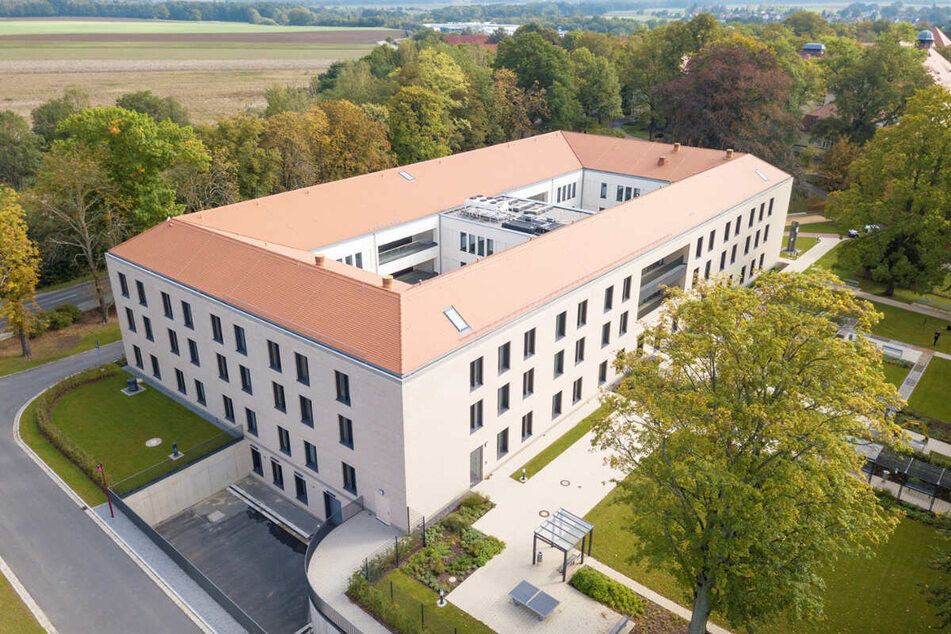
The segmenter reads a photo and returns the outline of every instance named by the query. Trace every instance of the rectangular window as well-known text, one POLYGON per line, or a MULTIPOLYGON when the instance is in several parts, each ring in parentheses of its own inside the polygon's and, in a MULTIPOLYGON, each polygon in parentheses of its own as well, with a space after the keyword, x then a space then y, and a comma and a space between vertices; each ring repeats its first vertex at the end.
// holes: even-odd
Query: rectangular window
POLYGON ((708 260, 705 264, 704 271, 704 276, 705 280, 710 278, 712 261, 708 260))
POLYGON ((608 189, 607 183, 603 182, 602 181, 600 188, 600 198, 605 199, 607 196, 607 187, 608 189))
POLYGON ((227 361, 225 357, 220 354, 216 354, 217 360, 218 375, 221 380, 227 382, 229 381, 229 374, 228 370, 227 361))
POLYGON ((505 384, 497 390, 498 410, 498 414, 502 414, 510 408, 510 384, 505 384))
POLYGON ((725 243, 729 241, 730 235, 731 222, 727 221, 724 232, 723 241, 725 243))
POLYGON ((767 241, 770 227, 769 225, 766 225, 763 230, 763 240, 764 244, 767 241))
POLYGON ((771 216, 773 211, 774 199, 770 197, 768 209, 767 216, 771 216))
POLYGON ((623 201, 624 190, 623 186, 619 185, 617 186, 616 195, 616 201, 619 202, 623 201))
POLYGON ((271 461, 272 475, 272 480, 274 485, 283 490, 284 486, 283 475, 283 471, 281 466, 276 460, 272 459, 271 461))
POLYGON ((309 363, 307 358, 299 353, 295 352, 295 361, 297 380, 300 383, 304 385, 309 385, 309 363))
POLYGON ((472 234, 469 234, 468 237, 469 242, 468 247, 468 252, 471 254, 475 254, 476 248, 476 236, 472 234))
POLYGON ((197 343, 192 339, 188 339, 188 344, 190 360, 192 364, 196 366, 200 366, 199 356, 198 351, 197 343))
POLYGON ((586 324, 587 314, 587 299, 578 304, 577 311, 577 327, 582 327, 586 324))
POLYGON ((564 371, 564 352, 563 350, 556 353, 554 357, 554 377, 556 378, 562 375, 564 371))
POLYGON ((151 325, 151 320, 147 316, 143 316, 143 322, 145 334, 145 338, 149 341, 154 341, 153 333, 151 325))
POLYGON ((255 447, 251 447, 250 450, 251 454, 252 466, 252 470, 259 475, 263 477, 263 470, 261 454, 255 447))
POLYGON ((626 311, 620 315, 619 322, 619 337, 623 337, 628 331, 628 323, 629 313, 626 311))
POLYGON ((288 430, 280 426, 277 426, 277 430, 279 439, 279 447, 281 452, 291 456, 290 438, 288 430))
POLYGON ((355 469, 351 466, 345 463, 342 463, 343 484, 343 488, 349 492, 355 495, 357 494, 357 481, 355 469))
POLYGON ((598 375, 598 384, 602 385, 606 383, 607 377, 607 361, 603 361, 599 366, 598 375))
POLYGON ((143 283, 137 279, 136 286, 139 304, 143 306, 147 306, 147 300, 143 283))
POLYGON ((758 220, 756 221, 761 222, 763 219, 765 208, 765 202, 762 202, 759 209, 758 220))
POLYGON ((161 292, 161 297, 163 306, 163 310, 164 316, 170 319, 173 319, 173 315, 172 302, 170 296, 165 292, 161 292))
POLYGON ((358 252, 355 256, 355 266, 358 268, 362 269, 363 267, 363 263, 362 252, 358 252))
POLYGON ((286 412, 286 406, 285 391, 283 386, 275 382, 272 382, 272 389, 274 405, 274 408, 282 412, 286 412))
POLYGON ((532 437, 532 413, 530 412, 522 417, 522 442, 524 442, 528 439, 532 437))
POLYGON ((295 473, 294 475, 295 489, 295 496, 298 501, 306 505, 308 502, 307 490, 305 480, 299 475, 295 473))
POLYGON ((631 199, 633 194, 632 187, 628 186, 626 187, 625 188, 625 201, 631 199))
POLYGON ((248 408, 245 408, 246 420, 246 428, 248 433, 257 437, 258 433, 258 428, 257 424, 256 413, 252 410, 248 408))
POLYGON ((622 287, 622 302, 629 300, 631 296, 632 284, 632 276, 628 276, 623 280, 622 287))
POLYGON ((470 433, 480 429, 483 425, 483 401, 480 400, 470 405, 470 433))
POLYGON ((582 378, 578 378, 578 379, 574 381, 572 388, 572 395, 573 403, 576 403, 581 400, 582 396, 582 378))
POLYGON ((561 415, 562 411, 562 392, 558 392, 552 396, 552 417, 553 419, 561 415))
POLYGON ((762 269, 764 260, 764 255, 766 254, 761 254, 759 258, 759 268, 762 269))
POLYGON ((725 249, 722 253, 721 251, 719 270, 722 271, 724 270, 726 262, 726 253, 725 249))
POLYGON ((748 235, 745 240, 744 255, 748 254, 750 249, 751 236, 748 235))
POLYGON ((483 385, 483 357, 480 357, 470 362, 470 374, 469 379, 470 385, 470 389, 474 389, 483 385))
POLYGON ((738 215, 736 220, 734 236, 738 236, 740 234, 741 228, 742 219, 742 215, 738 215))
POLYGON ((757 230, 754 237, 754 249, 758 248, 760 239, 760 230, 757 230))
POLYGON ((168 329, 167 333, 168 333, 169 344, 170 348, 170 352, 176 355, 180 354, 179 344, 178 341, 177 334, 173 329, 168 329))
POLYGON ((508 427, 497 434, 497 459, 500 459, 509 453, 508 436, 508 427))
POLYGON ((137 368, 143 369, 143 363, 141 351, 139 347, 133 344, 134 363, 137 368))
POLYGON ((233 402, 231 398, 227 396, 223 395, 223 402, 224 418, 230 422, 234 422, 235 418, 233 402))
POLYGON ((613 303, 614 287, 613 285, 606 288, 604 294, 604 312, 610 311, 613 307, 613 303))
POLYGON ((151 363, 153 377, 161 381, 161 373, 158 359, 154 355, 150 355, 150 359, 151 363))
POLYGON ((509 342, 507 342, 498 348, 498 372, 501 374, 510 369, 510 350, 511 346, 509 342))
POLYGON ((523 399, 533 394, 534 390, 534 369, 530 369, 523 374, 523 399))
POLYGON ((585 348, 585 341, 584 336, 576 341, 575 350, 575 363, 578 364, 584 360, 585 348))
POLYGON ((251 374, 249 369, 243 365, 239 365, 239 370, 241 385, 242 390, 249 394, 253 393, 252 389, 251 374))
POLYGON ((175 369, 176 382, 178 391, 183 394, 186 394, 187 392, 186 384, 184 375, 182 371, 178 369, 175 369))
POLYGON ((490 256, 494 254, 494 240, 490 238, 486 238, 486 256, 490 256))
POLYGON ((312 401, 308 398, 300 394, 299 399, 301 423, 313 427, 314 423, 312 401))
POLYGON ((611 322, 607 322, 602 325, 601 342, 601 346, 604 347, 610 344, 611 322))
POLYGON ((280 348, 278 344, 268 339, 267 343, 268 351, 269 367, 277 372, 281 372, 281 361, 280 348))
POLYGON ((247 348, 246 337, 244 328, 237 325, 233 326, 235 341, 236 352, 247 356, 247 348))
POLYGON ((210 318, 212 330, 212 337, 214 341, 219 343, 223 343, 223 334, 221 321, 219 317, 212 314, 210 318))
POLYGON ((748 228, 752 227, 754 222, 756 208, 755 210, 755 207, 751 209, 749 218, 748 227, 748 228))
POLYGON ((523 342, 523 358, 529 358, 535 354, 535 338, 536 332, 535 327, 524 333, 523 342))
POLYGON ((206 405, 206 399, 204 387, 202 382, 196 379, 195 381, 196 399, 198 403, 202 405, 206 405))
POLYGON ((349 406, 351 403, 350 387, 348 375, 338 371, 335 371, 335 376, 336 398, 337 401, 349 406))
POLYGON ((744 283, 746 274, 746 269, 745 264, 741 269, 740 277, 739 282, 740 284, 744 283))
POLYGON ((483 236, 479 236, 477 240, 477 256, 485 256, 485 240, 483 236))
POLYGON ((567 314, 563 311, 556 316, 555 332, 555 336, 556 340, 563 338, 566 334, 566 320, 567 314))
POLYGON ((571 188, 570 197, 573 198, 576 196, 576 187, 577 183, 571 183, 571 188))
POLYGON ((305 464, 306 466, 314 471, 318 471, 318 464, 317 460, 316 447, 312 444, 304 440, 305 464))
POLYGON ((190 329, 194 329, 194 324, 192 316, 191 307, 189 303, 182 301, 181 304, 183 316, 183 322, 186 327, 190 329))
POLYGON ((736 243, 731 247, 730 264, 734 264, 736 259, 737 247, 736 243))
POLYGON ((703 236, 702 236, 698 238, 696 247, 695 256, 699 258, 702 254, 703 240, 703 236))
POLYGON ((118 273, 118 277, 120 285, 120 292, 123 297, 129 297, 129 292, 126 275, 120 272, 118 273))
POLYGON ((136 332, 136 325, 133 311, 127 307, 125 309, 128 330, 131 332, 136 332))
POLYGON ((460 232, 460 252, 466 252, 467 248, 467 234, 464 232, 460 232))
POLYGON ((709 235, 708 242, 708 247, 707 245, 708 251, 714 250, 713 249, 715 245, 715 238, 716 230, 714 229, 715 230, 711 230, 709 235))

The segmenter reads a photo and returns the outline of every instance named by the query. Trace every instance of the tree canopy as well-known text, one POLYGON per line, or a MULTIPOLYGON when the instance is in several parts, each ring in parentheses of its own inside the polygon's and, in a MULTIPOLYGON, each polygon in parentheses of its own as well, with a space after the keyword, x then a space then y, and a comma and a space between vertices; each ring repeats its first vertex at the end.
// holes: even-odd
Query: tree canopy
POLYGON ((42 152, 43 138, 31 131, 30 127, 26 119, 10 110, 0 111, 0 184, 6 184, 17 190, 23 187, 34 174, 39 164, 42 152))
POLYGON ((37 248, 28 236, 24 212, 19 202, 18 195, 10 188, 0 186, 0 303, 0 316, 7 319, 7 328, 19 337, 23 357, 29 357, 31 353, 29 337, 32 333, 32 307, 38 275, 39 259, 37 248))

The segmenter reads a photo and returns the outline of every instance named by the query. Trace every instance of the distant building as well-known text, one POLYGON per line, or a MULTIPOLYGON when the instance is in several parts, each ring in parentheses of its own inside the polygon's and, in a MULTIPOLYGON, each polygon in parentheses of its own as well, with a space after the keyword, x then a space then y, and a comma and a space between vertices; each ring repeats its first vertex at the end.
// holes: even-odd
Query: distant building
POLYGON ((514 24, 499 24, 487 22, 482 23, 478 22, 452 22, 450 23, 427 23, 423 26, 444 33, 461 33, 466 32, 476 34, 490 35, 501 29, 510 36, 522 25, 514 24))
POLYGON ((921 30, 916 37, 916 46, 920 49, 929 49, 933 47, 935 43, 935 39, 933 33, 929 30, 921 30))
POLYGON ((817 43, 813 42, 804 44, 799 55, 804 59, 808 59, 818 57, 820 58, 825 56, 826 50, 826 46, 821 43, 817 43))
POLYGON ((447 43, 452 45, 473 44, 489 50, 496 50, 498 47, 497 43, 491 43, 487 42, 489 35, 446 34, 442 37, 447 43))

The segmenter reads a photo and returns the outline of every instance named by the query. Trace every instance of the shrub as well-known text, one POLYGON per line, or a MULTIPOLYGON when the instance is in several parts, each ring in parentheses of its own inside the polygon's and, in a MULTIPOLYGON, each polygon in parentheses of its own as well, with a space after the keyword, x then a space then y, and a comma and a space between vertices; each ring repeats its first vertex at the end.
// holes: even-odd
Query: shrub
POLYGON ((54 331, 64 328, 72 324, 73 320, 69 314, 55 310, 46 312, 48 323, 48 329, 54 331))
POLYGON ((68 303, 64 303, 54 307, 54 312, 58 312, 69 316, 72 322, 78 321, 82 315, 82 311, 75 305, 68 303))
POLYGON ((632 590, 592 568, 584 566, 575 573, 570 580, 570 584, 581 592, 601 603, 619 612, 635 618, 642 616, 645 607, 646 601, 632 590))
POLYGON ((460 535, 469 527, 469 523, 457 512, 453 512, 443 519, 440 523, 446 529, 453 533, 460 535))
POLYGON ((48 314, 42 311, 34 314, 31 321, 30 338, 34 338, 46 332, 49 328, 49 321, 48 314))

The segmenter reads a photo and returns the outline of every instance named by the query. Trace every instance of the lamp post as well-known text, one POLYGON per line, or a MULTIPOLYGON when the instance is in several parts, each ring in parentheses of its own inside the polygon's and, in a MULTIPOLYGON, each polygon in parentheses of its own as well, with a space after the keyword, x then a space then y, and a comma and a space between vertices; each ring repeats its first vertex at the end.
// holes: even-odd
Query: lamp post
POLYGON ((110 517, 114 519, 114 514, 113 507, 111 503, 111 500, 107 486, 106 478, 104 470, 102 463, 98 463, 96 467, 97 472, 101 473, 102 479, 102 485, 103 491, 106 496, 109 507, 110 513, 110 517))

